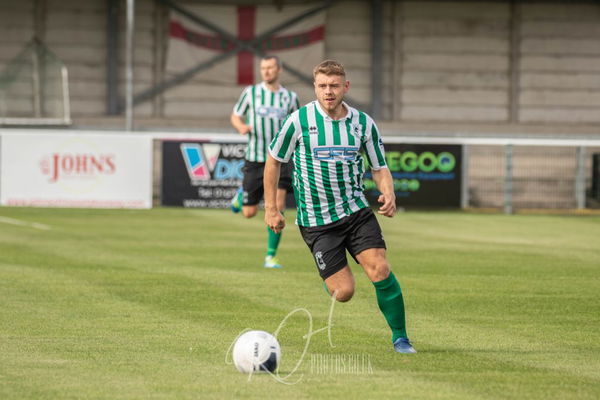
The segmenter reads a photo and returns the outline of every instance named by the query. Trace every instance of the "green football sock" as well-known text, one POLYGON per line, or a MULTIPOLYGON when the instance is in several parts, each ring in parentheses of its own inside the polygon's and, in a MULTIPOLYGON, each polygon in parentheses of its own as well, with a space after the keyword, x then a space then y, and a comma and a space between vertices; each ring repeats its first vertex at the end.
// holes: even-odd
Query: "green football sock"
POLYGON ((268 238, 267 251, 266 255, 269 256, 275 256, 277 251, 278 247, 282 234, 281 232, 278 234, 274 232, 268 227, 267 226, 268 238))
POLYGON ((377 282, 373 282, 376 292, 377 299, 379 307, 392 331, 392 340, 393 342, 399 338, 407 338, 405 318, 405 311, 402 293, 400 286, 394 274, 390 271, 389 276, 384 280, 377 282))
MULTIPOLYGON (((275 256, 278 248, 282 233, 277 234, 274 232, 268 227, 267 226, 268 238, 267 249, 266 256, 275 256)), ((283 216, 283 211, 282 214, 283 216)))
POLYGON ((281 238, 281 233, 277 234, 274 232, 268 227, 267 226, 268 237, 267 256, 275 256, 277 251, 278 246, 281 238))

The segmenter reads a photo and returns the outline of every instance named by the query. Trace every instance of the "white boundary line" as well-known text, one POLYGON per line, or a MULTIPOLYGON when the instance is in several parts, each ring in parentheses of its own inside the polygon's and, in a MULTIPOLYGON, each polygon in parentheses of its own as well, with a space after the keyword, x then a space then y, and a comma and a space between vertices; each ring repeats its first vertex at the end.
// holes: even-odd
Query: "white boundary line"
POLYGON ((41 230, 49 230, 52 228, 49 226, 44 224, 33 222, 22 221, 20 220, 2 216, 0 216, 0 223, 4 223, 19 226, 29 227, 41 230))

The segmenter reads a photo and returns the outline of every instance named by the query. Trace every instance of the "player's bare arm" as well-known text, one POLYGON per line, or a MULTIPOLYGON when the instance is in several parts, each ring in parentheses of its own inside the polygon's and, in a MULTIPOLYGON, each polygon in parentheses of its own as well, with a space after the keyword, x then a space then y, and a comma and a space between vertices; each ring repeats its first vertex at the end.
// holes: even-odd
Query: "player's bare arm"
POLYGON ((263 183, 264 189, 265 211, 265 221, 269 228, 276 233, 281 232, 285 226, 285 220, 278 208, 277 201, 277 189, 280 173, 281 163, 270 155, 268 155, 264 170, 263 183))
POLYGON ((234 113, 232 113, 230 119, 230 121, 233 127, 237 130, 239 134, 244 135, 245 135, 251 132, 251 126, 246 124, 242 118, 234 113))
POLYGON ((378 199, 378 202, 382 204, 378 211, 378 214, 388 217, 393 217, 396 211, 396 198, 393 186, 393 178, 388 168, 380 168, 382 169, 372 171, 373 178, 381 194, 378 199))

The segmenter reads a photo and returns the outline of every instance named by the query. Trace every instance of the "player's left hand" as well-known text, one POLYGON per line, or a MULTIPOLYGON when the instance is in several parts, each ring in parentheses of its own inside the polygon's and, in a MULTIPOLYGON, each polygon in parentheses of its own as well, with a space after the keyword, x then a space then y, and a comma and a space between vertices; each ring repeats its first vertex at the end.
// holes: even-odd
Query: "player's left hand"
POLYGON ((378 210, 378 214, 388 217, 393 217, 396 211, 396 200, 394 194, 386 194, 382 193, 378 198, 378 202, 383 204, 378 210))

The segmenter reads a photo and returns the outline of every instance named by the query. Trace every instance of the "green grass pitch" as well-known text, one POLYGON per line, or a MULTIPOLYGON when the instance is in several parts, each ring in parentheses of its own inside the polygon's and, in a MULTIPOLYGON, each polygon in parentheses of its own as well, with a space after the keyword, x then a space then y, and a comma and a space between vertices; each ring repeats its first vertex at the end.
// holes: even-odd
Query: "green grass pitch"
POLYGON ((332 399, 600 399, 600 216, 490 215, 453 212, 407 212, 390 219, 380 219, 388 246, 388 257, 403 289, 407 310, 409 334, 419 353, 411 356, 393 353, 388 328, 376 305, 374 290, 359 267, 351 263, 358 284, 354 299, 348 303, 333 306, 330 347, 326 329, 331 308, 310 255, 289 213, 279 254, 284 270, 262 269, 266 233, 261 214, 250 221, 226 211, 159 208, 151 210, 95 210, 0 208, 0 399, 332 399), (283 350, 278 381, 269 375, 244 376, 224 360, 234 338, 246 327, 274 332, 285 319, 279 338, 283 350), (311 317, 314 333, 302 359, 311 317))

